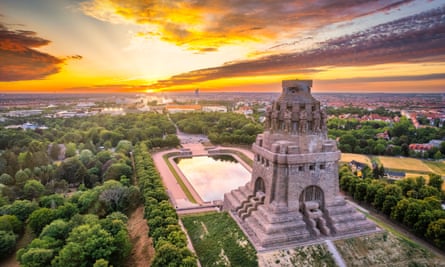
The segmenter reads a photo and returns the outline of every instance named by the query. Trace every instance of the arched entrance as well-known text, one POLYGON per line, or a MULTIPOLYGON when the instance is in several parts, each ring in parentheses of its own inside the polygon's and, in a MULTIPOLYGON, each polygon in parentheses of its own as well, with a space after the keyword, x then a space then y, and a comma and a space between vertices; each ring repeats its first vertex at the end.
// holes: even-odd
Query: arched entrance
POLYGON ((260 177, 258 177, 255 182, 254 193, 255 196, 257 192, 259 192, 266 193, 265 189, 265 185, 264 180, 260 177))
POLYGON ((302 192, 299 199, 300 203, 300 208, 306 202, 310 201, 314 201, 318 202, 320 208, 323 209, 324 205, 324 193, 322 189, 320 187, 312 185, 305 188, 302 192))

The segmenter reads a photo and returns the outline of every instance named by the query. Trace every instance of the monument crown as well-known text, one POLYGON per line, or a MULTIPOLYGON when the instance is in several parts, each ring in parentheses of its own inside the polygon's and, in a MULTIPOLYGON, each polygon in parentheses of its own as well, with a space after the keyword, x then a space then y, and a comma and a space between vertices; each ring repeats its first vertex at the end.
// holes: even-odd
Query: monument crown
POLYGON ((312 80, 283 80, 282 83, 283 93, 287 94, 291 93, 292 94, 303 92, 310 93, 311 91, 312 84, 312 80))

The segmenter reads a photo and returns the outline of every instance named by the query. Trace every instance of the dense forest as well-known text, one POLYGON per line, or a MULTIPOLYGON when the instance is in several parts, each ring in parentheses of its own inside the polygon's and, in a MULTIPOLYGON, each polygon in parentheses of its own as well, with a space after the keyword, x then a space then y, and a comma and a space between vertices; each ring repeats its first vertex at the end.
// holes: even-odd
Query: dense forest
MULTIPOLYGON (((15 251, 16 240, 26 232, 35 238, 27 246, 17 252, 17 259, 22 266, 110 266, 123 266, 131 249, 131 245, 126 225, 129 213, 142 203, 147 194, 145 187, 140 190, 137 184, 137 177, 142 175, 139 170, 135 173, 133 159, 134 143, 147 148, 158 147, 174 147, 179 144, 175 126, 165 115, 151 114, 132 114, 124 116, 99 116, 83 118, 61 119, 34 118, 39 124, 47 126, 48 130, 0 129, 0 257, 6 257, 15 251)), ((159 188, 151 193, 161 192, 163 202, 153 204, 145 209, 155 211, 157 206, 163 208, 168 202, 164 190, 159 188)), ((154 262, 162 262, 162 251, 170 249, 171 245, 162 246, 160 241, 156 243, 159 256, 155 256, 154 262)), ((173 228, 169 225, 169 229, 172 233, 172 238, 184 240, 185 235, 178 230, 179 225, 173 228)), ((149 172, 150 179, 155 179, 156 173, 149 172)), ((163 235, 158 230, 149 233, 163 235)), ((193 255, 182 248, 194 261, 193 255)), ((156 184, 162 186, 158 176, 156 184)), ((17 118, 16 124, 24 122, 17 118)), ((170 214, 175 214, 174 209, 170 209, 170 214)), ((165 266, 161 263, 154 266, 165 266)), ((149 223, 150 227, 157 228, 149 223)), ((174 217, 169 222, 178 218, 174 217)))

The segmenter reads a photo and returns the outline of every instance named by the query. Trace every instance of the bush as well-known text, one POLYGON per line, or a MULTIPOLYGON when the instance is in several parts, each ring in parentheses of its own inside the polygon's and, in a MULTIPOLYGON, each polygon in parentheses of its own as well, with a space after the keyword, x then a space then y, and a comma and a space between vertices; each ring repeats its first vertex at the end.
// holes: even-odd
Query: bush
POLYGON ((6 231, 0 230, 0 258, 3 258, 11 254, 14 250, 16 243, 16 238, 15 234, 11 231, 6 231))
POLYGON ((14 215, 3 215, 1 216, 0 217, 0 231, 12 231, 17 235, 21 233, 23 229, 23 223, 14 215))

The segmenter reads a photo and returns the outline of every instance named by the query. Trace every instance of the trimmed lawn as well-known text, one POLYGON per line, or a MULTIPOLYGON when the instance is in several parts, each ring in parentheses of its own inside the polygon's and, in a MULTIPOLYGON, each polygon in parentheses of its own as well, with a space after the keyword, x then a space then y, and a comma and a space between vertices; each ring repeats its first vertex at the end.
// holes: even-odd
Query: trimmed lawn
POLYGON ((207 213, 188 215, 184 215, 181 219, 185 227, 192 242, 200 262, 203 267, 210 266, 227 266, 254 267, 258 266, 256 252, 255 250, 233 219, 225 212, 213 212, 207 213))

